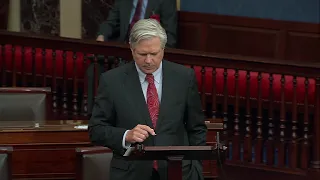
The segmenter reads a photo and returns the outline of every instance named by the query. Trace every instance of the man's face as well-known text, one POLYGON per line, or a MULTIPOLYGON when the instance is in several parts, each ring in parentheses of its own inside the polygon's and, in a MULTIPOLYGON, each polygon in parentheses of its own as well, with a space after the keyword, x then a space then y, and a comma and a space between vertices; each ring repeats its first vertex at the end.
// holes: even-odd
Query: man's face
POLYGON ((164 53, 164 49, 161 46, 161 42, 159 37, 156 37, 148 39, 142 40, 133 47, 131 49, 133 57, 133 58, 140 69, 143 73, 150 74, 156 71, 159 67, 163 58, 164 53))

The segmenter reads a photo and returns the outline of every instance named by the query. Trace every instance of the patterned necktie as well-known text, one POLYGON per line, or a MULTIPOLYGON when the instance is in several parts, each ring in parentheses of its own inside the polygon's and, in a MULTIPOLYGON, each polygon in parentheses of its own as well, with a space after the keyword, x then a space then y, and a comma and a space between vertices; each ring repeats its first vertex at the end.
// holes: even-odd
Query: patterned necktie
MULTIPOLYGON (((147 95, 147 102, 148 108, 154 129, 156 128, 156 124, 158 119, 159 111, 159 100, 157 90, 154 83, 154 77, 152 74, 148 74, 146 77, 146 81, 148 82, 147 95)), ((157 170, 158 168, 158 166, 157 161, 153 161, 153 168, 157 170)))
POLYGON ((140 20, 141 14, 142 12, 143 0, 138 0, 136 7, 135 12, 133 16, 130 24, 129 25, 127 32, 126 38, 126 42, 129 42, 129 38, 131 30, 135 23, 140 20))
POLYGON ((138 0, 135 11, 134 15, 130 24, 130 26, 129 31, 130 31, 135 23, 140 20, 141 15, 142 11, 143 0, 138 0))
POLYGON ((150 115, 150 117, 152 121, 153 127, 156 128, 156 124, 158 119, 159 111, 159 100, 157 91, 156 87, 154 83, 154 77, 152 74, 148 74, 146 77, 146 81, 148 82, 147 95, 147 102, 148 108, 150 115))

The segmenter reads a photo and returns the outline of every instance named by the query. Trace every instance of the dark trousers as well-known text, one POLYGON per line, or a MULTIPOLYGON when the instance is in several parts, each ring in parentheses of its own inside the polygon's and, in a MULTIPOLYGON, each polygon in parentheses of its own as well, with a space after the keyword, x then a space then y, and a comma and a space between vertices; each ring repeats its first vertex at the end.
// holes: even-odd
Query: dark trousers
POLYGON ((160 177, 158 171, 157 171, 154 169, 153 168, 152 175, 152 176, 150 180, 160 180, 160 177))

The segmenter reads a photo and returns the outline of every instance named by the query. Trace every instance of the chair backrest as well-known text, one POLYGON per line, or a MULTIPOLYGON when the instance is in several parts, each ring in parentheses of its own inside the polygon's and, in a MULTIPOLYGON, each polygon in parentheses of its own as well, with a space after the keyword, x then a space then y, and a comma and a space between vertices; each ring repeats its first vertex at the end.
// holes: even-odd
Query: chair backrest
POLYGON ((21 122, 42 122, 48 119, 48 115, 47 112, 51 104, 49 100, 48 101, 48 96, 51 92, 50 88, 28 88, 24 87, 22 88, 0 88, 0 122, 1 126, 6 126, 6 122, 10 124, 16 124, 12 121, 21 122))
POLYGON ((11 168, 12 162, 11 163, 12 159, 11 157, 12 151, 12 147, 0 147, 0 179, 3 180, 11 180, 12 178, 11 168))
POLYGON ((78 148, 76 149, 77 157, 77 172, 76 179, 79 180, 109 180, 110 164, 113 155, 111 150, 105 147, 91 147, 87 148, 78 148))

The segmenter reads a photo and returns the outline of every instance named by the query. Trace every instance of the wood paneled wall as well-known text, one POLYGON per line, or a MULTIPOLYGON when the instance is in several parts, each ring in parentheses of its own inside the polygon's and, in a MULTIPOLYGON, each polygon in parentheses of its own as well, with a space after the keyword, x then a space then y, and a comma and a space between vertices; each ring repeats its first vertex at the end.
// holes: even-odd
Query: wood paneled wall
POLYGON ((197 13, 186 12, 179 12, 179 47, 182 49, 195 50, 219 53, 235 54, 240 55, 290 60, 297 61, 311 61, 316 62, 320 61, 320 24, 316 24, 295 22, 272 20, 253 18, 197 13))

